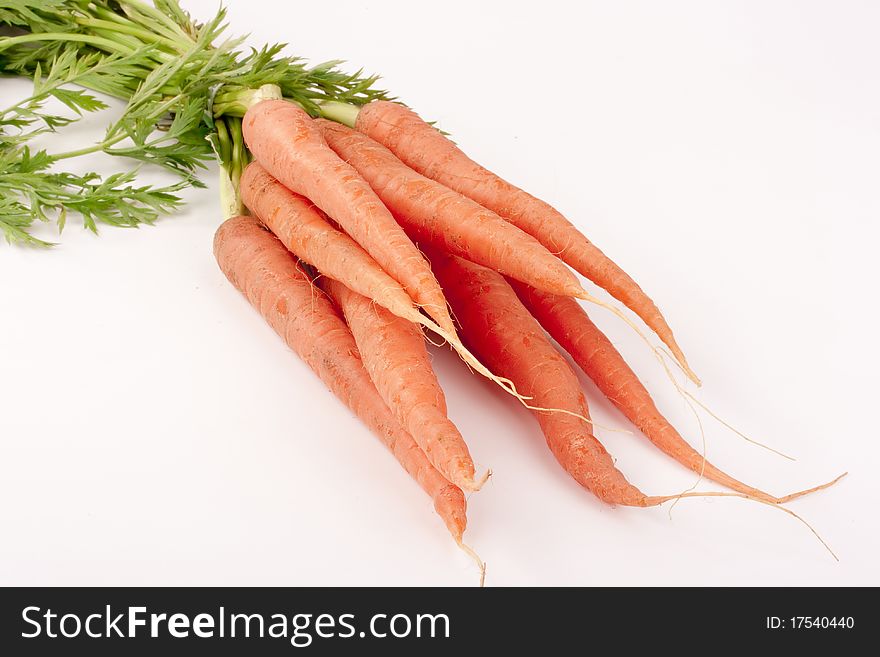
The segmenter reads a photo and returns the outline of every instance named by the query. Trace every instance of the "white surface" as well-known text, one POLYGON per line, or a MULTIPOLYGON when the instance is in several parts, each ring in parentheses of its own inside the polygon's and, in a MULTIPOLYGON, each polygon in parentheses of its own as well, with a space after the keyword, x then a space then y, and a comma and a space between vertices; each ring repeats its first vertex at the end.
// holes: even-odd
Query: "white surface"
MULTIPOLYGON (((452 411, 478 462, 497 473, 485 490, 470 497, 468 539, 489 563, 488 585, 753 584, 880 584, 878 502, 876 249, 880 211, 880 90, 878 84, 880 6, 867 2, 628 3, 384 2, 285 3, 228 1, 234 32, 251 32, 253 44, 284 39, 315 62, 339 57, 383 74, 386 86, 445 129, 475 158, 556 205, 637 278, 661 306, 706 385, 700 397, 739 428, 799 458, 795 464, 753 447, 706 419, 708 454, 720 467, 779 494, 851 473, 836 489, 793 504, 840 554, 837 564, 803 526, 776 510, 737 500, 683 501, 673 511, 606 508, 576 486, 552 459, 531 416, 442 352, 435 359, 452 411)), ((402 584, 473 585, 476 570, 449 540, 429 501, 376 441, 281 342, 220 274, 210 252, 219 208, 214 189, 195 193, 186 213, 139 231, 105 229, 98 239, 71 224, 54 253, 0 247, 0 469, 0 584, 402 584)), ((636 436, 600 434, 630 479, 650 494, 674 493, 691 485, 694 477, 636 436)), ((595 312, 678 426, 698 443, 694 420, 644 348, 626 329, 595 312)), ((624 427, 624 421, 587 385, 596 421, 624 427)), ((194 14, 207 19, 217 3, 186 0, 194 14)), ((61 149, 82 139, 74 130, 52 145, 61 149)), ((26 85, 3 81, 3 95, 26 92, 26 85)))

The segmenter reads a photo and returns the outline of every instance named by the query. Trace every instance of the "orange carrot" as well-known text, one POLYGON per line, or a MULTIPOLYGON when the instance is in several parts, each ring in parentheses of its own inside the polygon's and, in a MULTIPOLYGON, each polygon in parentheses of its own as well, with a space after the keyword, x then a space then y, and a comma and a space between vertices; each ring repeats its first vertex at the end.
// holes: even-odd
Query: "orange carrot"
POLYGON ((455 333, 443 295, 424 258, 369 186, 352 167, 339 158, 325 143, 320 130, 306 112, 294 104, 281 100, 262 100, 249 108, 243 120, 243 136, 255 159, 278 180, 291 190, 310 199, 336 222, 377 261, 380 266, 404 287, 414 301, 422 307, 446 330, 455 333))
POLYGON ((353 240, 330 223, 322 211, 307 199, 292 192, 274 178, 258 162, 253 162, 245 169, 240 181, 240 193, 245 204, 297 257, 314 266, 325 276, 341 281, 347 286, 400 316, 418 323, 422 316, 402 286, 392 278, 353 240))
POLYGON ((699 380, 690 368, 669 327, 656 305, 642 290, 634 280, 583 235, 557 210, 494 174, 467 157, 454 143, 408 108, 394 102, 376 101, 361 107, 356 120, 356 128, 388 148, 405 163, 423 175, 435 180, 478 202, 534 237, 568 264, 619 300, 639 316, 669 348, 676 359, 695 382, 699 380))
MULTIPOLYGON (((690 492, 665 496, 648 496, 631 484, 615 466, 612 458, 592 433, 587 403, 575 374, 567 362, 551 343, 542 328, 521 302, 511 286, 499 274, 481 266, 450 255, 428 251, 434 270, 461 325, 463 338, 484 361, 512 380, 519 390, 530 396, 534 405, 569 411, 573 414, 532 410, 541 427, 551 451, 562 466, 576 481, 606 503, 640 507, 656 506, 672 500, 695 497, 740 497, 779 508, 802 521, 796 514, 777 505, 834 485, 843 475, 827 483, 780 498, 774 498, 758 491, 754 494, 739 492, 690 492)), ((830 550, 816 533, 817 538, 830 550)))
POLYGON ((414 440, 401 426, 377 392, 362 364, 352 335, 330 301, 311 282, 285 247, 253 217, 235 217, 222 224, 214 238, 214 254, 224 274, 248 299, 272 327, 324 382, 338 398, 354 412, 392 452, 404 468, 433 500, 435 509, 459 545, 466 526, 466 502, 462 491, 443 477, 429 462, 414 440))
POLYGON ((565 265, 534 238, 471 199, 410 169, 385 147, 363 134, 337 123, 321 119, 317 121, 329 146, 365 179, 403 227, 417 242, 430 244, 543 290, 558 294, 578 296, 584 291, 577 278, 565 265))
MULTIPOLYGON (((562 356, 549 341, 542 329, 521 303, 512 289, 500 274, 455 256, 432 252, 428 252, 435 273, 462 328, 461 334, 467 345, 491 366, 511 379, 522 393, 531 397, 534 405, 567 410, 589 419, 588 406, 575 374, 562 356)), ((565 470, 580 484, 606 503, 633 506, 652 506, 667 500, 647 496, 630 483, 614 465, 612 458, 592 433, 591 425, 582 418, 558 412, 532 411, 539 423, 553 454, 565 470)))
POLYGON ((509 390, 509 384, 497 378, 466 350, 456 334, 445 330, 421 314, 403 288, 392 278, 358 245, 347 235, 336 228, 317 207, 303 197, 289 190, 255 162, 248 166, 241 178, 240 187, 243 201, 284 244, 295 255, 318 269, 323 275, 339 281, 351 289, 371 299, 398 316, 431 329, 447 341, 474 370, 509 390))
POLYGON ((520 300, 550 335, 566 350, 609 400, 657 447, 683 465, 700 474, 733 490, 778 504, 782 500, 740 482, 712 465, 684 439, 660 412, 647 390, 611 342, 590 319, 582 307, 572 299, 542 292, 516 281, 509 281, 520 300))
POLYGON ((456 427, 447 416, 445 395, 434 373, 422 333, 418 326, 377 306, 369 299, 330 279, 320 279, 320 286, 337 302, 353 335, 365 367, 378 391, 403 427, 410 433, 432 463, 449 481, 466 490, 477 490, 485 480, 474 481, 474 464, 465 441, 456 427))

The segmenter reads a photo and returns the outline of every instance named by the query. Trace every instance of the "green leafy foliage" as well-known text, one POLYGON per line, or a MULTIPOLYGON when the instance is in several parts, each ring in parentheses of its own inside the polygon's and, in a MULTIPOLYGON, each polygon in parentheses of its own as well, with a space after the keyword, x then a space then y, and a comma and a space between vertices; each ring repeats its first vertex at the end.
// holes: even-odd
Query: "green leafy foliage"
POLYGON ((0 0, 0 24, 10 25, 28 29, 30 31, 47 31, 51 28, 66 24, 65 17, 66 10, 70 8, 71 3, 66 0, 0 0))
POLYGON ((42 246, 49 244, 32 236, 30 230, 35 222, 55 221, 61 229, 71 214, 80 216, 85 227, 96 232, 99 224, 130 226, 151 222, 181 206, 178 192, 185 188, 202 186, 197 173, 216 157, 234 187, 249 158, 241 136, 241 120, 253 90, 269 84, 279 87, 283 96, 298 103, 313 115, 320 115, 320 103, 331 100, 359 105, 389 96, 375 87, 377 77, 341 71, 338 60, 312 66, 297 57, 283 55, 282 44, 241 51, 242 39, 226 38, 226 11, 222 7, 213 19, 200 25, 174 0, 45 0, 0 0, 0 26, 12 27, 10 36, 0 36, 0 74, 29 76, 35 81, 32 96, 0 112, 0 229, 8 242, 42 246), (123 99, 127 102, 123 115, 109 125, 101 142, 63 153, 52 153, 31 147, 36 136, 61 130, 87 114, 107 109, 108 104, 93 92, 123 99), (163 188, 137 184, 137 164, 127 164, 124 172, 104 177, 94 173, 81 175, 57 170, 62 162, 96 152, 136 163, 159 167, 176 175, 179 182, 163 188), (60 105, 66 112, 48 109, 60 105))
POLYGON ((57 223, 60 231, 70 214, 79 215, 85 227, 95 232, 99 223, 117 226, 134 226, 155 221, 159 216, 173 212, 182 203, 177 191, 197 183, 189 172, 211 155, 199 128, 199 135, 185 134, 200 123, 193 118, 194 109, 175 115, 166 134, 156 131, 156 117, 168 113, 159 107, 161 96, 144 87, 140 96, 142 102, 127 108, 112 134, 101 143, 72 153, 51 154, 44 150, 32 150, 29 142, 39 135, 67 126, 83 114, 106 109, 107 103, 82 89, 66 86, 115 75, 127 70, 137 55, 121 57, 115 55, 98 57, 93 54, 80 58, 75 50, 67 49, 49 63, 44 75, 42 63, 35 65, 33 95, 23 102, 0 111, 0 212, 0 230, 8 242, 36 246, 50 246, 49 242, 33 237, 30 230, 36 221, 57 223), (184 175, 179 183, 163 187, 136 185, 137 170, 133 170, 104 177, 92 172, 81 175, 50 170, 56 163, 77 155, 100 150, 114 155, 112 143, 120 142, 137 123, 129 115, 138 112, 150 118, 138 135, 140 141, 117 149, 127 157, 156 163, 184 175), (45 106, 52 97, 72 111, 72 117, 46 111, 45 106), (191 153, 174 144, 177 139, 190 144, 191 153))
MULTIPOLYGON (((81 216, 84 226, 95 233, 99 223, 122 227, 131 227, 155 221, 158 217, 176 210, 182 204, 177 192, 186 186, 185 182, 163 187, 141 186, 134 185, 137 175, 137 170, 102 177, 95 173, 80 175, 65 172, 57 173, 23 167, 0 173, 0 194, 4 202, 0 204, 0 226, 8 242, 18 242, 35 246, 49 246, 50 243, 33 237, 29 231, 35 220, 47 222, 55 221, 62 230, 68 214, 75 213, 81 216)), ((38 159, 51 161, 51 157, 40 152, 38 159)))

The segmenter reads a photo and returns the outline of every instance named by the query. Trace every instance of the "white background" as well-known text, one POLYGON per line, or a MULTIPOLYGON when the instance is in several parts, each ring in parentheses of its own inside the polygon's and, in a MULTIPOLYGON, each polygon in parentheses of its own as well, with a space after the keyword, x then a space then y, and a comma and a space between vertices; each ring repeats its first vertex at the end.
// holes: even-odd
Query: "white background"
MULTIPOLYGON (((686 501, 673 510, 608 508, 583 491, 556 465, 530 415, 444 352, 434 358, 450 407, 478 462, 497 473, 482 492, 470 496, 468 540, 489 563, 487 585, 782 584, 880 584, 878 511, 877 254, 880 167, 879 6, 870 2, 585 2, 378 2, 288 3, 229 0, 232 31, 252 34, 252 44, 282 40, 315 62, 337 57, 384 75, 383 83, 429 119, 437 119, 474 158, 557 206, 635 277, 661 306, 705 385, 700 399, 747 433, 797 457, 795 464, 748 444, 706 418, 708 455, 718 466, 774 493, 788 492, 851 471, 837 488, 792 504, 839 553, 836 563, 804 526, 774 509, 738 500, 686 501)), ((211 254, 211 236, 220 220, 216 188, 191 194, 187 211, 144 230, 104 229, 99 239, 71 224, 52 253, 0 246, 0 584, 474 585, 477 572, 448 538, 429 501, 378 443, 282 343, 219 273, 211 254)), ((691 485, 695 477, 634 435, 599 434, 629 478, 649 494, 673 494, 691 485)), ((598 311, 593 313, 648 383, 660 405, 693 443, 699 445, 697 425, 644 348, 625 328, 598 311)), ((53 140, 52 149, 72 148, 99 136, 106 114, 53 140)), ((626 427, 625 421, 585 382, 597 422, 626 427)), ((186 0, 196 17, 209 18, 217 3, 186 0)), ((3 99, 27 92, 27 84, 2 80, 3 99)))

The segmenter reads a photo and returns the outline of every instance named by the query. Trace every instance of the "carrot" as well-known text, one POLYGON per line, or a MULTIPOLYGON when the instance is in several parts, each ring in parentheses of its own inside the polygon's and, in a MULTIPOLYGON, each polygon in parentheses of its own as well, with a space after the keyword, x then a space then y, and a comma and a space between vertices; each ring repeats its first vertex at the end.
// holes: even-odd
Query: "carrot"
POLYGON ((652 443, 681 464, 697 473, 733 490, 774 503, 780 503, 783 498, 777 498, 745 484, 723 472, 710 463, 688 443, 659 411, 647 390, 611 342, 590 319, 582 307, 575 301, 569 298, 545 293, 516 281, 509 281, 520 300, 540 324, 572 357, 603 393, 652 443))
POLYGON ((356 128, 388 148, 405 163, 423 175, 435 180, 478 202, 534 237, 573 268, 604 289, 638 315, 669 348, 676 359, 694 382, 700 383, 695 373, 691 370, 668 325, 656 305, 633 279, 582 234, 559 212, 545 202, 532 196, 471 160, 451 141, 407 107, 389 101, 374 101, 361 108, 356 117, 356 128))
POLYGON ((566 413, 532 410, 557 461, 581 485, 607 504, 642 507, 656 506, 671 500, 694 497, 740 497, 779 508, 803 522, 797 515, 777 504, 834 485, 843 475, 828 483, 782 498, 739 492, 689 492, 666 496, 648 496, 631 484, 615 466, 612 458, 593 434, 586 400, 573 370, 549 340, 539 324, 523 305, 512 288, 498 273, 451 255, 428 251, 432 266, 461 325, 463 338, 487 364, 511 379, 523 393, 531 397, 535 405, 570 411, 566 413))
POLYGON ((576 481, 606 503, 633 506, 647 506, 660 503, 658 498, 649 498, 629 482, 615 466, 609 454, 592 433, 587 402, 576 377, 569 365, 549 341, 539 325, 523 306, 512 289, 500 274, 457 257, 428 251, 433 269, 462 328, 461 335, 471 349, 494 368, 512 380, 521 392, 531 397, 534 405, 568 410, 583 417, 558 412, 532 411, 540 425, 549 447, 559 463, 576 481))
POLYGON ((220 267, 228 279, 241 291, 272 327, 324 382, 338 398, 352 410, 391 451, 404 468, 432 499, 436 511, 457 543, 461 544, 466 525, 466 501, 460 488, 450 483, 433 467, 410 435, 401 426, 377 392, 364 368, 352 335, 330 301, 316 288, 285 247, 253 217, 235 217, 222 224, 215 235, 214 253, 220 267))
POLYGON ((466 490, 478 490, 487 477, 475 482, 474 464, 465 441, 456 427, 447 416, 445 396, 434 372, 421 330, 414 324, 374 305, 371 300, 330 279, 321 279, 319 283, 341 309, 354 338, 366 369, 380 394, 400 423, 413 437, 432 463, 449 481, 466 490))
POLYGON ((417 242, 430 244, 543 290, 557 294, 579 296, 583 291, 582 286, 570 269, 534 238, 471 199, 410 169, 385 147, 363 134, 335 122, 322 119, 317 121, 329 146, 365 179, 403 227, 417 242))
POLYGON ((296 105, 283 100, 263 100, 248 108, 243 120, 243 136, 255 159, 289 189, 310 199, 336 222, 377 261, 380 266, 404 287, 414 301, 426 310, 445 331, 454 333, 454 327, 443 295, 426 261, 369 186, 352 167, 339 158, 325 143, 320 130, 306 112, 296 105))
POLYGON ((496 377, 465 348, 455 332, 448 332, 420 313, 401 285, 392 278, 355 242, 346 234, 337 229, 323 213, 307 199, 289 190, 255 162, 247 167, 240 181, 241 195, 246 205, 282 242, 296 256, 315 267, 324 275, 371 299, 401 318, 425 326, 444 338, 469 366, 516 396, 509 383, 496 377))
POLYGON ((296 256, 314 266, 326 276, 343 281, 345 285, 374 301, 399 316, 415 322, 421 321, 422 316, 402 286, 390 276, 350 237, 332 225, 323 212, 307 199, 289 190, 274 178, 258 162, 253 162, 245 169, 240 181, 240 193, 245 204, 282 242, 296 256))

